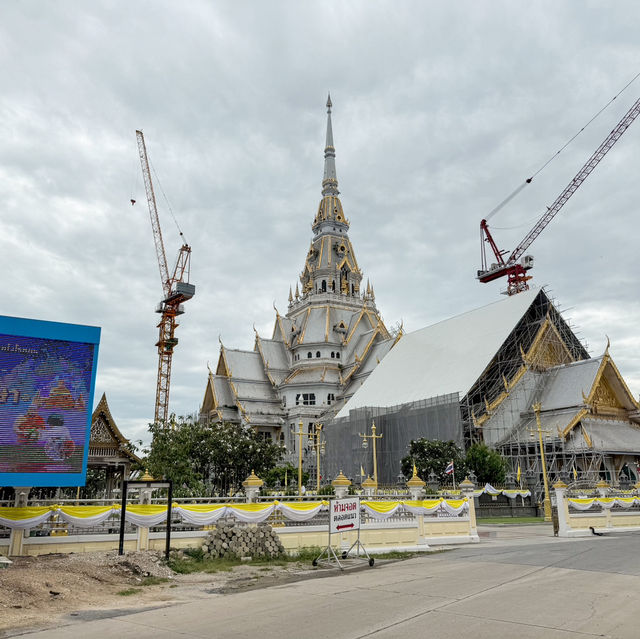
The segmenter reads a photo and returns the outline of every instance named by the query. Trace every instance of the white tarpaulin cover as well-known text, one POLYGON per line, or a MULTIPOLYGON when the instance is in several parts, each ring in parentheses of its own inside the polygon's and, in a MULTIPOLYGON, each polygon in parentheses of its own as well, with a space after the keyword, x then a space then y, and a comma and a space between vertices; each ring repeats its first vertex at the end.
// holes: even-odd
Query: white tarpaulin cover
POLYGON ((338 419, 348 416, 350 410, 367 406, 382 407, 394 406, 437 396, 459 392, 463 397, 477 380, 539 293, 539 289, 533 289, 504 299, 405 335, 401 338, 337 415, 338 419))

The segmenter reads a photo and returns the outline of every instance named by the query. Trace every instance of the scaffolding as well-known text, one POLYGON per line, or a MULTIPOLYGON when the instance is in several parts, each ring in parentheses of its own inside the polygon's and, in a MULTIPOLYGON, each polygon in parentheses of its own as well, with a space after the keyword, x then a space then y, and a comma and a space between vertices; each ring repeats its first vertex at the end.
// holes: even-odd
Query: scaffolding
MULTIPOLYGON (((525 484, 540 498, 543 491, 543 478, 541 457, 532 405, 540 400, 546 389, 554 384, 563 364, 590 359, 590 355, 579 339, 569 321, 565 320, 545 290, 541 290, 527 311, 474 385, 460 403, 466 443, 485 442, 506 457, 512 477, 520 476, 520 483, 525 484)), ((566 482, 587 481, 595 484, 599 479, 608 478, 612 464, 604 451, 585 446, 569 447, 560 432, 547 431, 543 433, 543 443, 548 475, 551 482, 562 479, 566 482)), ((568 423, 578 410, 569 408, 564 415, 561 410, 557 416, 558 422, 565 418, 568 423)))

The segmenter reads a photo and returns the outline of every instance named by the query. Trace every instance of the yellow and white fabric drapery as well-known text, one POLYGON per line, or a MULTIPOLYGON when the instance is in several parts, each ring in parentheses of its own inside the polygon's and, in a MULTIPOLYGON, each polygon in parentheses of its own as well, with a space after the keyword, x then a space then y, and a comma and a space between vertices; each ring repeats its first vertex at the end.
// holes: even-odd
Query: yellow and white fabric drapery
POLYGON ((67 523, 77 527, 91 527, 102 523, 115 514, 119 514, 119 507, 109 506, 67 506, 63 505, 56 508, 59 514, 61 519, 67 523))
POLYGON ((498 489, 494 488, 490 483, 486 483, 484 487, 479 491, 474 491, 474 497, 478 496, 484 493, 488 494, 492 496, 496 496, 501 494, 511 499, 513 499, 519 496, 522 497, 527 497, 531 495, 530 490, 526 489, 498 489))
POLYGON ((313 519, 320 511, 328 509, 329 501, 323 501, 321 502, 277 502, 277 511, 283 514, 284 517, 293 521, 303 522, 313 519))
POLYGON ((389 518, 396 514, 403 506, 403 502, 391 501, 362 501, 361 506, 365 513, 374 519, 384 520, 389 518))
POLYGON ((174 505, 172 509, 172 513, 179 514, 183 521, 190 524, 204 526, 211 525, 226 514, 228 508, 223 504, 184 504, 180 505, 174 505))
POLYGON ((608 497, 572 498, 568 498, 567 500, 570 506, 576 510, 583 511, 590 509, 595 505, 600 506, 605 509, 610 509, 615 506, 618 506, 624 508, 629 508, 637 504, 640 505, 640 497, 636 496, 631 497, 608 497))
MULTIPOLYGON (((245 523, 260 523, 277 513, 290 520, 300 522, 310 521, 329 506, 329 501, 305 502, 283 502, 276 501, 259 503, 195 504, 172 504, 172 516, 179 516, 184 522, 199 526, 212 525, 221 517, 230 516, 245 523)), ((16 529, 29 529, 45 523, 53 515, 58 515, 61 521, 76 527, 90 527, 100 525, 110 517, 119 518, 121 509, 119 503, 109 506, 88 506, 58 505, 38 507, 0 507, 0 526, 16 529)), ((408 512, 418 515, 435 514, 439 509, 453 516, 462 513, 469 507, 466 499, 442 499, 419 501, 362 501, 361 505, 364 512, 374 519, 385 520, 398 513, 408 512)), ((150 527, 160 525, 166 521, 167 505, 145 504, 129 504, 126 509, 125 521, 139 527, 150 527)))
POLYGON ((2 507, 0 510, 0 526, 4 526, 13 529, 25 529, 37 526, 47 521, 51 515, 51 507, 2 507))

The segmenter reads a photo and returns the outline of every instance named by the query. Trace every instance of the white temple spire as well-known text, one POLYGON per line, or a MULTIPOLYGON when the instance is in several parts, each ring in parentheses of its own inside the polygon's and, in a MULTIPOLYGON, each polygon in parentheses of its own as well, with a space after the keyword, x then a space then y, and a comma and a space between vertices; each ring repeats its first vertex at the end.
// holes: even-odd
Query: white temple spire
POLYGON ((339 195, 335 163, 335 150, 333 141, 333 137, 331 115, 332 102, 329 94, 326 105, 327 107, 327 121, 326 144, 324 154, 324 174, 322 184, 322 196, 332 195, 335 196, 339 195))

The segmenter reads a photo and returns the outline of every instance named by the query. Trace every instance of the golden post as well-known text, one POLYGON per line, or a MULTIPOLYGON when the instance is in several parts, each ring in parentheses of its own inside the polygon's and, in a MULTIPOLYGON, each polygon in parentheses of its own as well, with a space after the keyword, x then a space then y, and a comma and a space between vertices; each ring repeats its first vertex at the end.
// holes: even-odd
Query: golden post
POLYGON ((316 453, 316 490, 320 491, 320 457, 321 453, 324 454, 325 443, 322 439, 322 432, 323 424, 318 422, 315 425, 315 432, 309 434, 309 437, 312 441, 312 445, 316 453))
POLYGON ((359 435, 363 440, 362 447, 366 449, 368 445, 367 439, 372 439, 373 449, 373 455, 374 475, 373 480, 375 484, 376 491, 378 487, 377 458, 377 453, 376 440, 382 438, 382 433, 376 436, 376 427, 374 422, 372 422, 371 435, 368 435, 359 433, 359 435))
POLYGON ((302 495, 302 447, 303 427, 303 423, 301 419, 299 422, 299 429, 297 433, 293 429, 291 433, 298 436, 298 494, 301 499, 302 495))
POLYGON ((544 446, 542 436, 542 431, 540 419, 541 404, 538 402, 532 405, 536 418, 537 430, 539 439, 541 460, 542 465, 545 495, 543 503, 544 511, 544 521, 552 521, 552 514, 548 480, 546 462, 544 452, 544 446))

